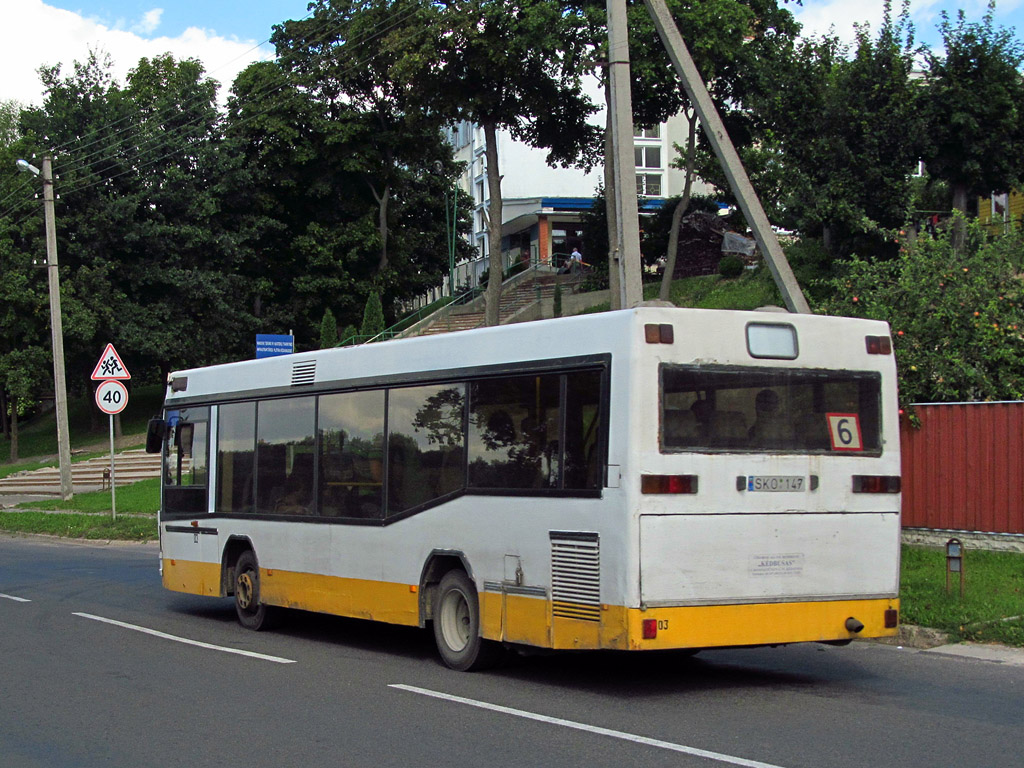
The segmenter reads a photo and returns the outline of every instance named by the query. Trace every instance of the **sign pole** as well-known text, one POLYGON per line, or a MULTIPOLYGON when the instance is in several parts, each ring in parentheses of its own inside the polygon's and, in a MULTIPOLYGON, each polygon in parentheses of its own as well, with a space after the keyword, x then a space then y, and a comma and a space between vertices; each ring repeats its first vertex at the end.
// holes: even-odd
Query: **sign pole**
POLYGON ((95 392, 95 401, 100 410, 109 415, 110 455, 110 465, 109 474, 110 480, 112 520, 116 520, 115 434, 114 416, 123 411, 128 401, 128 393, 123 381, 130 380, 131 376, 112 343, 108 343, 94 369, 90 379, 100 382, 95 392))
POLYGON ((115 449, 114 426, 114 416, 112 413, 109 417, 110 453, 110 482, 112 513, 112 520, 116 520, 116 495, 115 490, 116 486, 115 469, 115 449))

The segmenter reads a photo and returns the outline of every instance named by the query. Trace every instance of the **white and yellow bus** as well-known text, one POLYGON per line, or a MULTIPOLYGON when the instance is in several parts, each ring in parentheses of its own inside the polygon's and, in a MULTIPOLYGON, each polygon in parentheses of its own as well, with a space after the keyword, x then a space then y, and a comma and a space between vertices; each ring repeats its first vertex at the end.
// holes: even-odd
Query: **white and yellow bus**
POLYGON ((504 648, 529 646, 552 649, 698 649, 817 641, 832 643, 896 634, 899 607, 900 471, 896 377, 888 326, 880 322, 821 316, 643 307, 627 310, 275 357, 175 372, 169 379, 163 418, 151 423, 150 450, 164 450, 160 543, 163 586, 186 593, 233 597, 241 624, 259 630, 283 607, 424 627, 431 624, 442 661, 458 670, 491 664, 504 648))

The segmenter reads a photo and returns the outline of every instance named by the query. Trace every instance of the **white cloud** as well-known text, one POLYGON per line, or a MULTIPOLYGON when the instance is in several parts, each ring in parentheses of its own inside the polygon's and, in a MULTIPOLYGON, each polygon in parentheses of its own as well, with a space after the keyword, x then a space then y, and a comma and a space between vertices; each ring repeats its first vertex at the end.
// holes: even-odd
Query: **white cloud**
MULTIPOLYGON (((207 74, 221 82, 220 97, 223 103, 228 88, 238 73, 255 60, 270 58, 273 54, 266 49, 256 49, 256 42, 230 39, 197 27, 190 27, 177 37, 162 36, 148 39, 130 30, 110 28, 94 19, 87 19, 76 13, 48 6, 41 0, 19 0, 10 3, 5 0, 0 15, 0 22, 7 31, 4 44, 0 46, 0 100, 15 99, 25 104, 41 105, 43 100, 42 87, 36 70, 43 65, 62 64, 62 74, 71 73, 73 61, 85 61, 90 48, 109 53, 113 61, 114 78, 123 83, 126 74, 143 57, 152 57, 170 52, 176 58, 196 58, 204 63, 207 74)), ((163 10, 156 9, 147 13, 133 29, 150 24, 155 31, 163 10)))
POLYGON ((141 35, 148 35, 155 31, 158 27, 163 13, 163 9, 157 8, 146 12, 140 21, 131 26, 129 31, 141 35))

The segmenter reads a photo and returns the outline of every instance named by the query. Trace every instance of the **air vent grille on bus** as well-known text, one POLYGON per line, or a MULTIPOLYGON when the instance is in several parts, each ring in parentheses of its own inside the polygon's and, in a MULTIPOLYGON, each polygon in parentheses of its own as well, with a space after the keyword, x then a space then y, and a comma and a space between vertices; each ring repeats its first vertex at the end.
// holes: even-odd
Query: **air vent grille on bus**
POLYGON ((293 386, 310 385, 314 383, 316 372, 316 360, 308 360, 293 363, 291 385, 293 386))
POLYGON ((600 552, 598 535, 593 533, 550 532, 551 546, 553 616, 588 621, 600 622, 600 552))

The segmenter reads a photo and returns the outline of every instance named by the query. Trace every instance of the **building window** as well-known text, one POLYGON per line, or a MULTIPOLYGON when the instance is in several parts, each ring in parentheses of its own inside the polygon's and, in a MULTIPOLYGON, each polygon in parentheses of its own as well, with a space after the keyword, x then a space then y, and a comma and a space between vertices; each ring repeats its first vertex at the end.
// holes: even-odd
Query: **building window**
POLYGON ((635 166, 638 168, 661 168, 661 146, 635 146, 634 150, 635 154, 635 166))
POLYGON ((644 129, 639 128, 635 129, 634 136, 638 138, 658 139, 661 135, 660 129, 660 125, 658 125, 653 127, 644 129))
POLYGON ((657 197, 662 196, 662 182, 660 174, 648 174, 638 173, 636 176, 637 190, 637 194, 642 196, 657 197))

